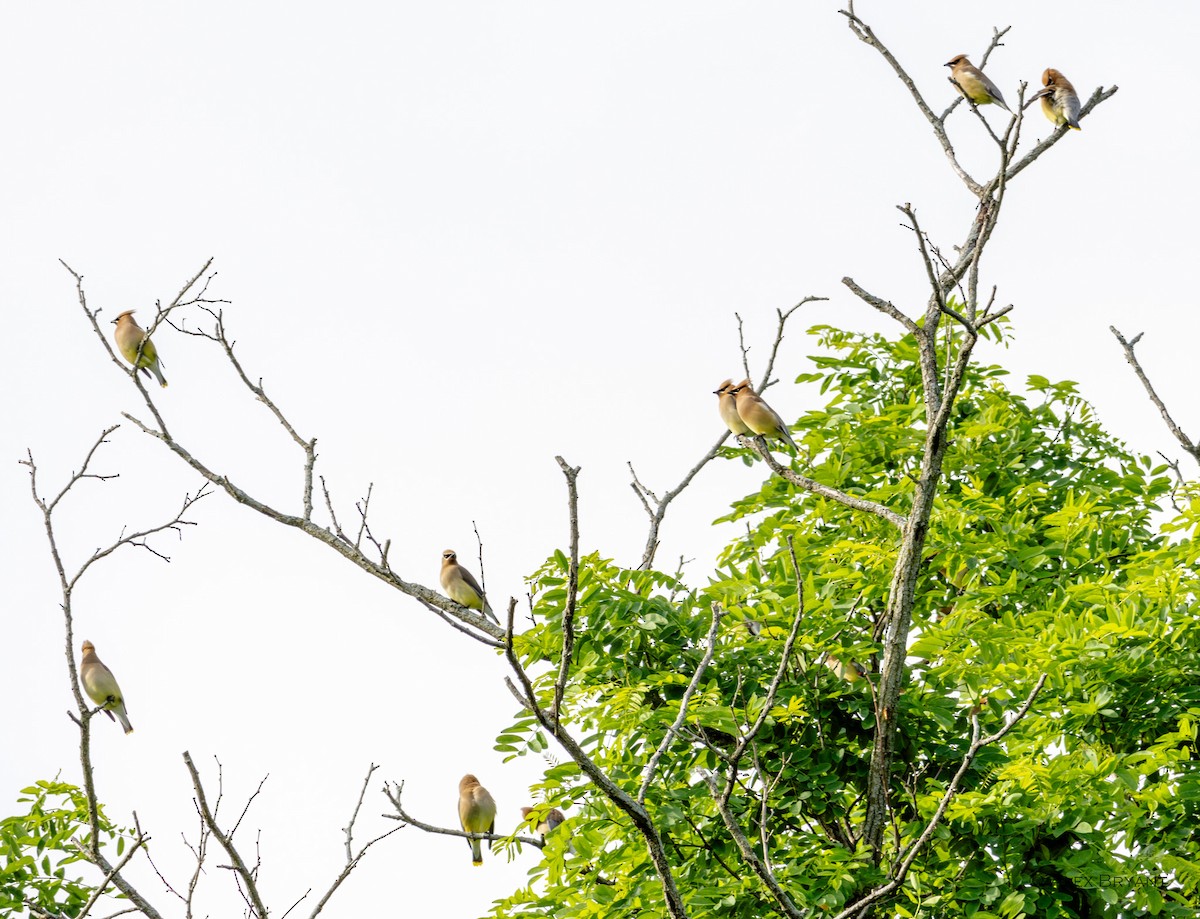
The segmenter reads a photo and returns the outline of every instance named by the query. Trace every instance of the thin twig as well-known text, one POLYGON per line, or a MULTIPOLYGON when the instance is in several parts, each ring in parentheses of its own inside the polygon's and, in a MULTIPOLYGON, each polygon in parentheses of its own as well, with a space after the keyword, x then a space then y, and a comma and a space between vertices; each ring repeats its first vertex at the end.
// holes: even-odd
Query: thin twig
POLYGON ((742 442, 750 447, 767 463, 771 470, 793 484, 810 492, 830 499, 845 506, 872 514, 903 530, 906 524, 905 517, 876 502, 852 496, 835 488, 819 483, 788 468, 781 465, 766 446, 761 443, 761 438, 748 438, 742 438, 742 442))
POLYGON ((400 802, 405 782, 401 781, 395 785, 395 789, 386 783, 383 790, 396 812, 395 814, 382 814, 385 818, 398 821, 406 825, 411 825, 427 833, 460 837, 469 840, 493 841, 510 840, 543 848, 545 844, 542 840, 527 836, 521 836, 484 832, 469 832, 464 830, 438 826, 421 821, 409 815, 400 802))
POLYGON ((245 862, 233 843, 232 837, 233 833, 225 834, 216 823, 215 817, 209 808, 201 779, 188 751, 184 751, 183 758, 191 776, 196 796, 196 800, 201 816, 209 830, 225 850, 233 863, 232 867, 239 878, 257 919, 266 919, 268 912, 260 897, 256 883, 255 872, 248 868, 245 862))
POLYGON ((316 905, 310 915, 310 919, 317 917, 340 886, 357 866, 370 848, 378 842, 403 829, 403 824, 373 838, 360 848, 356 854, 353 850, 353 829, 362 806, 365 794, 373 774, 379 767, 372 762, 369 768, 350 819, 344 830, 345 838, 346 864, 316 905))
POLYGON ((692 677, 680 701, 680 708, 675 720, 665 733, 658 747, 646 764, 642 773, 642 781, 637 794, 638 804, 645 804, 645 797, 659 763, 669 747, 674 741, 687 718, 689 705, 713 658, 715 652, 716 634, 724 611, 720 605, 714 602, 711 606, 712 620, 705 641, 705 652, 692 677))
POLYGON ((970 715, 972 739, 959 767, 943 794, 934 813, 927 822, 922 832, 908 848, 897 866, 893 868, 890 880, 838 913, 833 919, 846 919, 860 913, 867 906, 888 896, 902 885, 916 857, 933 836, 958 788, 960 782, 972 764, 979 750, 1000 740, 1026 715, 1046 682, 1047 674, 1042 674, 1013 717, 997 732, 981 737, 978 713, 973 710, 970 715))
POLYGON ((1135 347, 1142 337, 1141 333, 1128 341, 1114 326, 1110 326, 1110 330, 1122 347, 1127 361, 1142 384, 1152 402, 1158 410, 1169 430, 1185 451, 1200 464, 1200 445, 1190 439, 1175 421, 1163 401, 1154 388, 1135 353, 1135 347))
MULTIPOLYGON (((353 564, 397 590, 422 602, 429 608, 435 608, 476 631, 491 637, 491 646, 498 647, 503 636, 501 628, 483 616, 419 584, 406 581, 382 561, 376 562, 354 547, 346 538, 339 526, 336 531, 314 524, 307 498, 302 514, 290 514, 280 511, 241 488, 228 476, 216 473, 173 437, 153 400, 139 381, 138 385, 144 401, 154 420, 154 424, 147 424, 127 412, 122 414, 144 433, 160 441, 173 453, 212 484, 224 491, 235 501, 280 524, 297 529, 333 549, 353 564)), ((222 313, 206 310, 218 324, 214 332, 190 333, 219 344, 242 382, 272 413, 305 454, 306 478, 315 459, 315 439, 307 440, 301 437, 276 403, 267 396, 261 384, 254 384, 235 356, 233 343, 228 339, 222 313)), ((97 312, 89 310, 82 286, 82 277, 64 263, 64 267, 75 279, 80 304, 105 350, 125 372, 97 323, 97 312)), ((208 268, 208 264, 184 289, 185 293, 208 268)), ((305 485, 305 494, 309 495, 309 484, 305 485)), ((176 299, 182 302, 183 293, 176 299)))
POLYGON ((510 667, 520 684, 519 692, 514 689, 514 694, 522 699, 542 728, 549 732, 588 778, 615 806, 629 817, 635 828, 643 838, 661 886, 668 915, 673 919, 686 919, 687 913, 665 850, 662 837, 646 809, 627 793, 591 759, 570 733, 564 730, 556 713, 548 712, 538 703, 531 679, 518 660, 513 645, 513 625, 516 603, 515 598, 510 600, 507 616, 508 627, 505 637, 505 655, 510 667))

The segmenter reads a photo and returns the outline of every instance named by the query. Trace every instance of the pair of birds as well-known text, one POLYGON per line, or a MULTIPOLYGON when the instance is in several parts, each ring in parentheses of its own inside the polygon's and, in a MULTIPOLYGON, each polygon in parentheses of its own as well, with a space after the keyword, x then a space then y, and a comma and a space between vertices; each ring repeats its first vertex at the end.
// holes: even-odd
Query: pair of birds
POLYGON ((150 341, 145 332, 131 316, 136 310, 128 310, 119 314, 113 322, 116 327, 114 331, 114 339, 121 354, 131 365, 135 364, 147 377, 152 373, 160 385, 165 388, 168 384, 161 370, 161 365, 154 342, 150 341))
POLYGON ((718 396, 719 414, 730 431, 736 435, 752 436, 757 435, 785 441, 799 454, 799 449, 782 418, 753 390, 750 381, 746 379, 735 385, 731 379, 726 379, 714 393, 718 396))
POLYGON ((92 701, 104 710, 111 720, 119 721, 126 735, 134 730, 128 718, 122 692, 111 671, 97 656, 92 642, 85 640, 82 645, 82 656, 79 671, 80 679, 85 692, 92 701))
MULTIPOLYGON (((1047 68, 1042 75, 1043 88, 1032 99, 1040 98, 1043 114, 1058 127, 1064 124, 1075 130, 1081 130, 1078 120, 1081 108, 1079 98, 1071 82, 1060 72, 1052 68, 1047 68)), ((976 105, 995 103, 1011 113, 998 88, 980 69, 971 64, 966 55, 959 54, 944 65, 951 68, 951 78, 963 96, 976 105)))
MULTIPOLYGON (((473 774, 466 774, 459 782, 459 815, 461 828, 467 833, 495 833, 496 804, 490 793, 479 782, 473 774)), ((546 835, 565 821, 565 815, 556 808, 551 808, 542 818, 536 828, 544 841, 546 835)), ((482 854, 481 839, 468 839, 472 855, 472 865, 482 866, 482 854)), ((534 811, 533 807, 521 807, 521 814, 526 821, 534 811)))

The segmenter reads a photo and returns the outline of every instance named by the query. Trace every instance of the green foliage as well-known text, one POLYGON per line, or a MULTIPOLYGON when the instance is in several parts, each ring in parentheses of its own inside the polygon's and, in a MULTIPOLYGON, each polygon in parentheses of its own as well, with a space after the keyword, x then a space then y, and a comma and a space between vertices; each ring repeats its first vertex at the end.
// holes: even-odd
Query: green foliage
MULTIPOLYGON (((999 729, 1044 671, 1049 681, 1028 716, 998 745, 984 748, 886 914, 900 916, 1194 916, 1200 877, 1200 787, 1194 769, 1200 708, 1199 512, 1193 504, 1167 515, 1171 484, 1164 467, 1132 454, 1104 430, 1073 384, 1032 377, 1025 396, 1007 388, 999 366, 971 367, 954 410, 942 485, 930 526, 917 596, 891 792, 892 821, 879 869, 859 842, 875 716, 870 685, 840 679, 819 663, 828 655, 873 664, 899 536, 889 524, 769 477, 721 520, 739 522, 746 533, 727 546, 706 585, 691 586, 663 573, 626 570, 595 553, 581 559, 575 659, 563 706, 569 724, 589 755, 623 788, 636 795, 645 764, 677 715, 682 695, 700 660, 714 602, 726 610, 713 662, 691 704, 686 729, 665 756, 646 797, 692 917, 747 917, 779 914, 767 890, 744 865, 704 782, 760 711, 803 591, 802 631, 770 715, 740 769, 731 807, 749 840, 799 907, 830 914, 882 879, 925 828, 968 746, 973 706, 985 733, 999 729)), ((816 384, 828 402, 801 417, 794 428, 806 476, 906 514, 926 432, 915 342, 816 327, 823 351, 799 382, 816 384)), ((570 760, 547 769, 537 797, 573 811, 524 889, 496 905, 496 916, 664 916, 660 886, 640 836, 570 760)), ((531 579, 540 624, 514 641, 543 705, 550 706, 566 593, 567 558, 556 552, 531 579)), ((546 751, 547 740, 531 717, 505 731, 499 747, 515 756, 546 751)), ((749 451, 726 447, 725 456, 751 462, 749 451)))
MULTIPOLYGON (((68 783, 40 780, 22 791, 17 803, 29 805, 28 812, 0 820, 0 916, 24 911, 31 903, 51 915, 69 917, 78 915, 96 890, 78 877, 68 876, 67 866, 86 860, 83 853, 91 844, 91 831, 86 796, 81 789, 68 783)), ((130 837, 107 820, 101 809, 98 822, 101 838, 115 842, 118 858, 130 837)))

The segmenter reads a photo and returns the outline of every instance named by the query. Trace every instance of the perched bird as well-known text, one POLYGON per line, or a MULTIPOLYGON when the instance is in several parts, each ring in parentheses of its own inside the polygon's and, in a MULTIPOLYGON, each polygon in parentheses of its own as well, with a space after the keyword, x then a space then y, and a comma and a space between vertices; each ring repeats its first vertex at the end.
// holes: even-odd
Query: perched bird
MULTIPOLYGON (((553 808, 546 812, 542 812, 540 821, 536 827, 536 831, 541 835, 544 843, 546 834, 550 833, 565 821, 565 816, 559 809, 553 808)), ((523 817, 527 820, 534 811, 532 807, 524 806, 520 809, 523 817)))
POLYGON ((799 449, 782 419, 751 387, 750 381, 746 378, 733 389, 736 410, 740 419, 754 434, 784 440, 799 454, 799 449))
POLYGON ((479 584, 470 572, 458 564, 455 550, 447 549, 442 554, 442 563, 440 575, 440 581, 448 597, 463 606, 480 611, 494 622, 498 621, 479 584))
POLYGON ((153 374, 162 388, 168 385, 161 371, 160 364, 155 345, 148 338, 145 332, 132 317, 134 310, 128 310, 119 314, 113 322, 116 326, 114 337, 118 349, 124 358, 132 365, 137 360, 137 368, 147 375, 153 374), (141 356, 139 361, 137 354, 141 345, 141 356))
MULTIPOLYGON (((461 779, 459 786, 459 811, 460 823, 464 831, 471 833, 494 833, 496 809, 495 801, 474 775, 468 774, 461 779)), ((482 866, 481 840, 471 838, 468 842, 472 853, 472 865, 482 866)))
POLYGON ((720 387, 714 392, 718 397, 718 406, 720 415, 723 421, 732 433, 736 435, 752 435, 752 431, 740 418, 737 411, 733 394, 734 386, 732 379, 727 379, 721 383, 720 387))
POLYGON ((845 680, 849 683, 854 683, 866 676, 868 672, 866 668, 852 659, 844 660, 829 654, 825 660, 825 666, 840 678, 845 680))
POLYGON ((93 645, 89 640, 82 643, 82 655, 79 673, 84 690, 92 701, 103 709, 112 720, 119 720, 126 734, 131 733, 133 728, 128 718, 122 693, 111 671, 97 656, 93 645))
POLYGON ((1081 130, 1078 120, 1081 108, 1079 98, 1071 82, 1056 69, 1047 68, 1041 77, 1045 88, 1039 92, 1043 112, 1056 126, 1067 125, 1074 130, 1081 130))
POLYGON ((976 105, 995 103, 1011 113, 998 88, 982 71, 970 63, 966 55, 959 54, 944 65, 951 68, 951 78, 964 97, 976 105))

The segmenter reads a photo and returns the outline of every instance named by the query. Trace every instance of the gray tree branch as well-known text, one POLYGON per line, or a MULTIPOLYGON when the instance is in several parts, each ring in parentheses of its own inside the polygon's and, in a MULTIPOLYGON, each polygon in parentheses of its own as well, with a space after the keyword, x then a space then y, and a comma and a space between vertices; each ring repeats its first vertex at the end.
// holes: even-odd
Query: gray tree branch
POLYGON ((1127 361, 1142 384, 1152 402, 1158 410, 1170 432, 1185 451, 1200 464, 1200 444, 1189 438, 1175 421, 1163 401, 1154 388, 1135 353, 1135 347, 1142 337, 1142 333, 1128 340, 1113 326, 1109 326, 1110 330, 1122 347, 1127 361))

